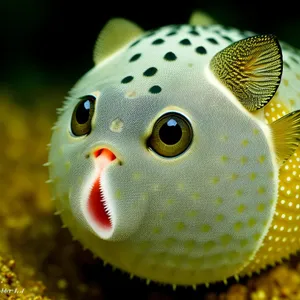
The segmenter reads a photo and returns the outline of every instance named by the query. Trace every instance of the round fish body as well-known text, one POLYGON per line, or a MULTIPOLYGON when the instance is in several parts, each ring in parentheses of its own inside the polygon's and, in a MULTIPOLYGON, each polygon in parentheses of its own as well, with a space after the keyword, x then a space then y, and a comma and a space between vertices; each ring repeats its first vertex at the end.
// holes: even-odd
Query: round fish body
MULTIPOLYGON (((101 33, 94 52, 95 66, 71 90, 53 130, 48 164, 53 196, 62 219, 76 239, 105 261, 133 275, 163 283, 186 285, 216 282, 234 276, 250 273, 278 260, 276 255, 271 262, 266 257, 263 265, 256 262, 267 253, 264 245, 276 218, 280 213, 278 206, 280 185, 279 170, 296 158, 298 144, 284 143, 289 137, 296 141, 299 133, 293 124, 299 122, 297 111, 300 102, 299 91, 282 84, 292 75, 291 61, 283 74, 282 67, 286 57, 297 57, 291 50, 283 50, 273 36, 257 36, 234 29, 226 29, 220 25, 201 26, 187 25, 166 26, 150 32, 143 32, 135 25, 119 18, 108 24, 101 33), (117 30, 125 33, 114 40, 110 37, 117 30), (275 115, 271 105, 285 109, 275 115), (293 93, 297 95, 293 102, 287 101, 293 93)), ((290 201, 295 212, 292 221, 299 220, 299 198, 290 201)), ((299 248, 299 238, 290 248, 289 255, 299 248)), ((293 67, 300 73, 299 65, 294 62, 293 67)))

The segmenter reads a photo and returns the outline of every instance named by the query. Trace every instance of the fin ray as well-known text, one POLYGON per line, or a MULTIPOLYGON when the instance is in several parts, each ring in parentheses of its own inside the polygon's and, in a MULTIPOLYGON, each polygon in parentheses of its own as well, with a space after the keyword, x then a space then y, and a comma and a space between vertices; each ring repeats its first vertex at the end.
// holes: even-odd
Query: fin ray
POLYGON ((277 39, 274 35, 258 35, 235 42, 216 54, 212 59, 210 63, 210 68, 216 76, 237 98, 249 111, 254 111, 263 107, 272 99, 280 83, 282 74, 283 62, 281 48, 277 39))
POLYGON ((277 158, 279 163, 282 164, 293 154, 298 147, 300 143, 300 110, 297 110, 286 115, 270 124, 272 130, 275 147, 277 158))

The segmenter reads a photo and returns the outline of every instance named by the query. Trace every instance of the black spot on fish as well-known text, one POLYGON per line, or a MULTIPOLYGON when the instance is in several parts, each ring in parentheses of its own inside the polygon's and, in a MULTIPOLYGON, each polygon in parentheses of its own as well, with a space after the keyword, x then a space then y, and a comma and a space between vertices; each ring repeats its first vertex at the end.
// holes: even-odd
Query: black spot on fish
POLYGON ((215 40, 217 39, 211 38, 207 38, 207 41, 211 43, 212 44, 216 45, 219 43, 215 40))
POLYGON ((229 42, 233 42, 233 41, 230 37, 223 35, 222 34, 222 38, 228 41, 229 42))
POLYGON ((155 35, 156 32, 155 31, 151 31, 143 36, 145 37, 143 38, 147 38, 152 36, 155 35))
POLYGON ((283 61, 283 66, 289 69, 290 69, 290 68, 289 64, 285 61, 283 61))
POLYGON ((130 58, 129 62, 133 62, 137 60, 141 57, 141 53, 139 53, 134 55, 130 58))
POLYGON ((200 35, 196 30, 192 30, 188 32, 190 34, 195 36, 199 36, 200 35))
POLYGON ((179 42, 181 45, 191 45, 191 43, 189 39, 184 39, 179 42))
POLYGON ((168 61, 173 61, 177 59, 176 55, 172 52, 168 52, 164 55, 164 59, 168 61))
POLYGON ((138 44, 141 40, 140 39, 134 42, 129 46, 130 48, 133 47, 138 44))
POLYGON ((124 78, 123 78, 121 82, 122 84, 126 84, 132 81, 134 78, 133 76, 128 76, 124 78))
POLYGON ((164 43, 164 40, 160 38, 161 39, 157 39, 152 42, 153 45, 158 45, 164 43))
POLYGON ((149 92, 153 94, 157 94, 161 92, 161 90, 162 90, 160 86, 156 85, 154 86, 152 86, 149 90, 149 92))
POLYGON ((294 56, 290 56, 290 60, 291 60, 297 64, 299 64, 299 62, 294 56))
POLYGON ((177 34, 177 31, 172 31, 167 34, 165 35, 168 36, 172 36, 177 34))
POLYGON ((202 46, 200 46, 195 49, 196 53, 201 54, 202 54, 202 55, 207 53, 206 49, 202 46))
POLYGON ((151 76, 155 75, 157 71, 157 68, 153 67, 148 68, 146 71, 144 71, 143 75, 148 77, 151 76))

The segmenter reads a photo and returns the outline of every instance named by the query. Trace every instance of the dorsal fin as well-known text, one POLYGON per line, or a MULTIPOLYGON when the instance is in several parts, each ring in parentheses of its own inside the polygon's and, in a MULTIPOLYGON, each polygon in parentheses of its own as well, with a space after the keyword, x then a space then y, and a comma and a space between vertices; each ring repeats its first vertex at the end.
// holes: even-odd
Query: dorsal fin
POLYGON ((297 110, 286 115, 270 124, 272 132, 274 144, 278 162, 281 166, 295 151, 298 147, 300 142, 300 110, 297 110))
POLYGON ((207 14, 201 11, 197 10, 191 14, 191 15, 189 19, 189 24, 194 25, 207 25, 214 24, 217 22, 207 14))
POLYGON ((283 62, 281 48, 277 39, 274 35, 258 35, 235 42, 219 52, 213 57, 210 63, 210 68, 216 76, 237 98, 249 111, 254 111, 261 108, 267 104, 274 95, 280 83, 282 74, 282 66, 283 62))
POLYGON ((125 45, 139 36, 144 32, 142 28, 131 22, 125 19, 121 18, 116 18, 109 20, 100 33, 98 37, 94 48, 93 57, 94 63, 98 64, 106 58, 111 55, 117 51, 125 45))

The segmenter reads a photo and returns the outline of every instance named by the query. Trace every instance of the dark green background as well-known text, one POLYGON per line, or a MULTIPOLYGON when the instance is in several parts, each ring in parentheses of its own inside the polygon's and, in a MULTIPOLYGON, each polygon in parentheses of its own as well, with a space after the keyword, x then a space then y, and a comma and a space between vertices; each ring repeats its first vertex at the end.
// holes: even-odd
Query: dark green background
POLYGON ((156 1, 137 1, 136 3, 128 1, 117 2, 116 0, 104 1, 82 1, 34 0, 14 1, 4 0, 1 5, 1 14, 0 23, 2 31, 1 46, 3 53, 1 88, 13 91, 18 97, 28 102, 37 90, 42 91, 44 87, 63 87, 67 90, 87 71, 93 66, 92 55, 93 47, 98 34, 105 23, 112 17, 124 17, 137 23, 145 29, 150 29, 172 23, 185 23, 194 9, 202 9, 223 24, 261 33, 274 33, 281 39, 300 49, 300 17, 298 8, 289 1, 280 2, 248 1, 224 1, 220 0, 202 1, 156 1))

